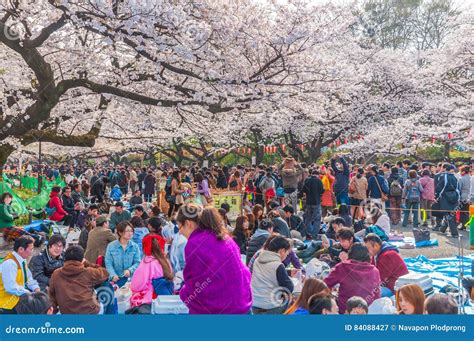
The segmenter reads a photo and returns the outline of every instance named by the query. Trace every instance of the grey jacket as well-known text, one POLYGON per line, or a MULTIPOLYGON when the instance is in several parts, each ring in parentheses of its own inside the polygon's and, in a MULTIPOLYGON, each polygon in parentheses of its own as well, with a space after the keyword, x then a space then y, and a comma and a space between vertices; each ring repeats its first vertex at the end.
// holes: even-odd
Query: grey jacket
POLYGON ((468 174, 462 176, 459 180, 460 200, 465 202, 470 200, 471 194, 471 176, 468 174))
POLYGON ((262 250, 255 262, 253 268, 251 284, 252 288, 253 306, 263 309, 270 309, 279 307, 278 300, 274 298, 275 292, 279 287, 277 276, 277 269, 282 263, 279 254, 266 250, 262 250))

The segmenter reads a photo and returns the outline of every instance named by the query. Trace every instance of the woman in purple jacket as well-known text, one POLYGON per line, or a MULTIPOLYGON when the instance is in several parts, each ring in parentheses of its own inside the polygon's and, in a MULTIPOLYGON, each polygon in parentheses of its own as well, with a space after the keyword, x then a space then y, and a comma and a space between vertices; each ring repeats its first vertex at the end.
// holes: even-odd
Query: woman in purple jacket
POLYGON ((337 264, 330 273, 324 280, 328 287, 332 288, 339 284, 339 289, 337 302, 339 307, 339 312, 343 314, 346 310, 346 303, 348 299, 354 296, 359 296, 365 299, 369 305, 376 299, 380 298, 380 275, 378 270, 374 265, 370 264, 370 256, 367 247, 360 243, 354 243, 350 249, 348 255, 348 260, 337 264))
POLYGON ((238 246, 227 233, 221 217, 215 208, 206 208, 201 212, 200 207, 194 204, 185 204, 180 208, 176 219, 179 227, 179 232, 188 239, 185 249, 185 256, 186 264, 183 272, 184 284, 180 292, 180 297, 189 309, 189 314, 246 314, 250 312, 252 301, 251 286, 250 282, 251 276, 249 270, 242 262, 238 246))

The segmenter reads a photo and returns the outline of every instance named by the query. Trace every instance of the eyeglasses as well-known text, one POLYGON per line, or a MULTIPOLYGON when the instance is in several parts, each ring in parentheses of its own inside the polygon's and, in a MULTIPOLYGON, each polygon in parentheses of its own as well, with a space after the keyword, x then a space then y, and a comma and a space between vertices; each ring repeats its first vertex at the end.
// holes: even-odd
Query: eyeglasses
POLYGON ((57 249, 61 249, 64 248, 64 245, 60 243, 55 243, 57 244, 53 244, 49 247, 53 247, 57 249))
POLYGON ((133 229, 127 229, 125 230, 123 231, 125 232, 134 232, 133 229))

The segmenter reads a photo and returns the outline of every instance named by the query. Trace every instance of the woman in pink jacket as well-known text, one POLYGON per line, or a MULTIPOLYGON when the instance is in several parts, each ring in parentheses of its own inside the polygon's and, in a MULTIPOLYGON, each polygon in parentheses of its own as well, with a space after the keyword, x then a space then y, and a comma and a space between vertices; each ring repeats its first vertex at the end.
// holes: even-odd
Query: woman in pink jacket
POLYGON ((144 304, 150 304, 155 297, 153 283, 152 283, 154 279, 163 278, 172 281, 173 277, 171 266, 164 253, 165 240, 160 236, 156 234, 149 234, 144 237, 142 242, 143 246, 143 251, 145 256, 134 273, 131 282, 131 287, 132 295, 130 299, 132 308, 144 304))
POLYGON ((423 188, 423 192, 421 194, 420 208, 426 212, 426 221, 424 214, 422 214, 423 226, 428 226, 428 220, 431 220, 431 225, 434 226, 435 224, 433 216, 431 214, 431 206, 433 205, 435 198, 435 188, 434 179, 430 175, 430 171, 426 169, 422 172, 422 176, 419 182, 423 188))

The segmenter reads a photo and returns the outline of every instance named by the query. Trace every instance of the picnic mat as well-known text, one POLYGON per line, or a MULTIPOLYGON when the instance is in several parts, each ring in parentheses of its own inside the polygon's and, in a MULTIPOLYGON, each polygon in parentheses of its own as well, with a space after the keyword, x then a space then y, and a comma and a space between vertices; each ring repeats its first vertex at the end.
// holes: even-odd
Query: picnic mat
MULTIPOLYGON (((433 286, 436 292, 448 284, 458 287, 458 278, 461 267, 461 257, 458 256, 454 257, 434 259, 430 259, 422 255, 420 255, 414 258, 405 258, 404 260, 407 266, 408 270, 418 273, 428 274, 431 278, 433 282, 433 286)), ((472 276, 472 263, 474 260, 474 254, 467 255, 462 258, 463 264, 464 276, 472 276)), ((471 300, 466 307, 466 312, 470 314, 474 314, 474 303, 471 300)))

